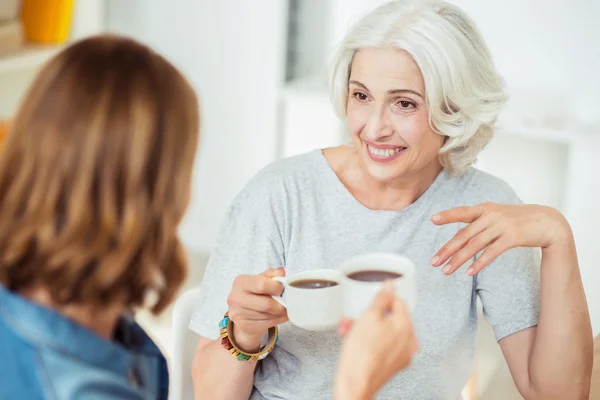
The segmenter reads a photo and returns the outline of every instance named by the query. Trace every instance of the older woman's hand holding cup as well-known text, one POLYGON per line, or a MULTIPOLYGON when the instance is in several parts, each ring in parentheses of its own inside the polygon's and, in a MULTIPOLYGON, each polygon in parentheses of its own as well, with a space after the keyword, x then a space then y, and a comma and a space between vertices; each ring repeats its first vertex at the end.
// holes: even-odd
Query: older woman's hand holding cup
POLYGON ((271 327, 284 323, 288 320, 287 310, 270 296, 280 295, 283 289, 280 282, 273 279, 285 275, 285 270, 280 267, 267 270, 257 275, 240 275, 235 280, 227 300, 229 312, 229 316, 234 323, 234 334, 237 345, 243 350, 253 352, 259 349, 262 338, 271 327))

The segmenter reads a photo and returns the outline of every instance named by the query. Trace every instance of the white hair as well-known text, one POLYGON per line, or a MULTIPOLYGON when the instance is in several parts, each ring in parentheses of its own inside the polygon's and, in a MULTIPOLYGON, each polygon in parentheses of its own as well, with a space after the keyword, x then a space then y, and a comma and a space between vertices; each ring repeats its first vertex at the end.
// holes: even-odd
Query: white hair
POLYGON ((348 94, 348 84, 353 58, 357 51, 364 48, 377 48, 392 46, 408 52, 420 69, 425 84, 426 100, 429 110, 429 123, 433 131, 448 138, 439 153, 441 165, 452 174, 461 174, 474 164, 479 153, 491 140, 498 115, 507 100, 504 81, 495 69, 490 52, 475 24, 461 9, 444 1, 418 0, 398 0, 382 5, 361 19, 349 32, 340 44, 334 56, 330 79, 331 96, 337 115, 345 120, 348 94))

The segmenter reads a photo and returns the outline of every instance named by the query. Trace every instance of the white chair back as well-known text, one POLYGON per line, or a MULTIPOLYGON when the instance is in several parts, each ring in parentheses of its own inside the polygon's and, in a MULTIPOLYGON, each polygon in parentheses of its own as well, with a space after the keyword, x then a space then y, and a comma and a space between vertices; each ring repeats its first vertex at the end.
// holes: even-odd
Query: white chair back
POLYGON ((197 302, 200 295, 200 289, 198 288, 186 291, 176 300, 173 311, 173 319, 172 323, 173 335, 171 356, 169 400, 194 400, 192 377, 191 374, 192 361, 199 336, 188 327, 192 315, 193 309, 197 302))

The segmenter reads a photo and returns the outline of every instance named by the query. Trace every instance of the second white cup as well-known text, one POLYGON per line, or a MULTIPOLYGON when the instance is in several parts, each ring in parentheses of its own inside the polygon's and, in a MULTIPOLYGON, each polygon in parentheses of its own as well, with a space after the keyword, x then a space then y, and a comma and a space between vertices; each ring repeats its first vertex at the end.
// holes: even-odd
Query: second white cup
POLYGON ((385 280, 392 280, 396 295, 406 303, 408 310, 412 312, 415 306, 415 266, 411 260, 403 256, 391 253, 370 253, 354 257, 344 262, 340 267, 341 276, 342 308, 343 316, 354 320, 360 317, 372 303, 375 298, 382 288, 385 280))

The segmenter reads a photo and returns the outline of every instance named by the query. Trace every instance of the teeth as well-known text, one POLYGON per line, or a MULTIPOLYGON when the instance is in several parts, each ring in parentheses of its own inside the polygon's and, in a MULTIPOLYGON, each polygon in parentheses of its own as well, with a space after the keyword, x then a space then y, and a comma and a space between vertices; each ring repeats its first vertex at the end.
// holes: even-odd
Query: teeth
POLYGON ((404 149, 404 147, 400 147, 395 149, 380 149, 369 146, 368 147, 369 151, 373 154, 382 157, 389 157, 394 155, 403 149, 404 149))

